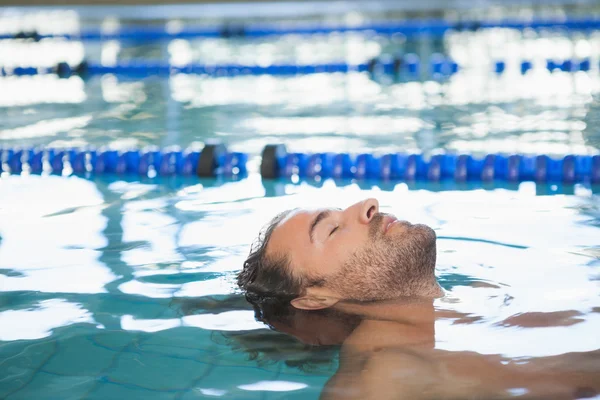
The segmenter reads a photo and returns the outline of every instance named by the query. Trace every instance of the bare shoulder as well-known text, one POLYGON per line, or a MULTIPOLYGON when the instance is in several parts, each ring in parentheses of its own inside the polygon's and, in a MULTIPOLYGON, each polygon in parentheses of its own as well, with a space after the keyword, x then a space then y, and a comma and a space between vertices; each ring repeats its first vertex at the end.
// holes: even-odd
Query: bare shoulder
POLYGON ((435 367, 431 362, 415 353, 399 349, 375 351, 364 358, 360 368, 344 371, 338 371, 325 386, 321 396, 321 400, 356 399, 376 399, 380 400, 405 399, 427 399, 432 397, 439 382, 439 377, 435 367))

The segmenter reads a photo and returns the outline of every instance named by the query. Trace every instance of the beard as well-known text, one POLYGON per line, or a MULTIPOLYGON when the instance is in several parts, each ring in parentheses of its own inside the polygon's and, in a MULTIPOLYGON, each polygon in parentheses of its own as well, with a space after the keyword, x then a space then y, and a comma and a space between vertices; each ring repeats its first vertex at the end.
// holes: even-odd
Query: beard
POLYGON ((381 228, 385 214, 377 213, 370 222, 369 235, 369 242, 362 248, 354 252, 338 273, 327 279, 326 285, 346 299, 364 301, 385 300, 408 296, 420 296, 427 297, 439 289, 434 273, 436 258, 436 234, 431 228, 425 225, 412 225, 407 222, 398 222, 403 227, 384 235, 381 228))

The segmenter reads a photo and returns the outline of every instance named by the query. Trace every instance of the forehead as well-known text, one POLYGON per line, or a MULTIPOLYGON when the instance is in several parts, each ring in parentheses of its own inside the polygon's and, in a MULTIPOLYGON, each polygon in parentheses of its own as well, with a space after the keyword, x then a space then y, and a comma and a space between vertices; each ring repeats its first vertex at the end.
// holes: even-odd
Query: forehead
POLYGON ((273 231, 267 247, 267 254, 271 254, 275 253, 288 255, 292 258, 297 258, 300 251, 307 248, 310 244, 309 234, 308 234, 311 221, 320 210, 313 210, 299 209, 291 212, 283 219, 279 222, 273 231))

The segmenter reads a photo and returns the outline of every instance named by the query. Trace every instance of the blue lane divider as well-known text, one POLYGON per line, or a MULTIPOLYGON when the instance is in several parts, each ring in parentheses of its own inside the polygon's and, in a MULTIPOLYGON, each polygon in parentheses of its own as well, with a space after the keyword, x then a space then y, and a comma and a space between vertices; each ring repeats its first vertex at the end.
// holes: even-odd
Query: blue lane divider
MULTIPOLYGON (((409 154, 397 153, 378 156, 372 154, 322 153, 289 153, 279 144, 276 151, 269 151, 271 145, 264 148, 261 164, 261 173, 264 179, 297 177, 310 179, 321 178, 393 181, 426 181, 435 182, 452 180, 458 182, 477 181, 490 182, 495 181, 518 182, 524 181, 572 183, 581 182, 596 184, 600 183, 600 155, 568 155, 557 159, 546 155, 490 154, 480 158, 470 155, 440 154, 427 158, 420 154, 409 154)), ((19 174, 25 171, 36 174, 43 173, 63 174, 66 170, 76 174, 132 174, 146 176, 157 176, 244 177, 247 173, 248 154, 230 151, 220 144, 206 144, 202 151, 152 148, 125 151, 88 149, 16 148, 0 148, 0 172, 19 174)))
POLYGON ((499 181, 518 182, 525 181, 574 183, 579 182, 600 183, 600 155, 570 155, 557 159, 544 155, 512 155, 492 154, 479 158, 469 155, 439 154, 427 159, 419 154, 405 154, 399 153, 376 156, 371 154, 321 153, 310 154, 298 153, 288 153, 280 149, 276 152, 267 150, 268 146, 263 153, 263 165, 268 165, 271 170, 260 169, 264 177, 288 178, 295 176, 302 178, 321 178, 396 181, 396 180, 411 181, 415 180, 434 181, 454 180, 458 182, 473 181, 499 181), (265 159, 266 154, 275 160, 265 159))
MULTIPOLYGON (((217 76, 264 75, 287 76, 321 73, 346 73, 354 71, 359 72, 394 74, 416 80, 420 76, 421 66, 421 61, 416 54, 407 54, 401 57, 387 57, 373 59, 366 63, 358 64, 334 63, 310 65, 279 64, 267 66, 245 65, 217 65, 191 64, 184 66, 173 66, 166 63, 150 61, 139 61, 124 63, 113 66, 106 66, 85 62, 73 67, 63 62, 52 68, 18 67, 13 69, 5 68, 0 68, 0 76, 22 76, 53 73, 65 78, 75 75, 84 77, 92 75, 113 74, 137 77, 154 76, 167 76, 178 73, 217 76)), ((439 77, 447 77, 456 74, 461 68, 455 61, 440 54, 433 54, 429 62, 428 72, 430 76, 439 77)), ((571 58, 566 60, 546 60, 544 67, 551 72, 556 71, 573 72, 580 71, 587 72, 591 70, 591 63, 589 59, 575 60, 571 58)), ((506 63, 502 61, 496 61, 493 66, 493 73, 502 74, 506 71, 506 63)), ((520 71, 523 75, 535 67, 531 61, 525 60, 520 63, 520 71)))
POLYGON ((104 32, 98 29, 90 29, 72 34, 41 34, 35 31, 0 34, 0 39, 12 39, 39 40, 47 38, 63 38, 69 40, 122 40, 151 41, 168 39, 213 38, 254 38, 289 34, 306 35, 354 32, 373 33, 383 35, 403 34, 408 37, 425 34, 432 36, 441 36, 450 30, 463 31, 475 31, 481 29, 500 28, 521 29, 543 29, 558 28, 572 30, 592 30, 600 28, 600 18, 570 18, 562 20, 558 19, 554 20, 544 19, 529 21, 512 20, 496 21, 470 21, 454 22, 432 19, 374 23, 357 26, 340 25, 336 26, 317 24, 291 24, 286 26, 270 24, 228 24, 220 26, 209 26, 203 27, 193 26, 185 27, 178 31, 170 30, 163 26, 155 27, 122 27, 118 31, 110 33, 104 32))
POLYGON ((133 174, 145 176, 189 176, 212 177, 217 176, 236 177, 245 176, 247 172, 246 166, 248 158, 247 153, 229 152, 221 145, 206 144, 202 151, 191 150, 171 149, 160 150, 153 148, 138 150, 119 151, 107 149, 68 149, 34 148, 0 149, 0 172, 9 172, 13 174, 19 174, 25 171, 35 174, 45 173, 62 174, 68 171, 77 174, 133 174))

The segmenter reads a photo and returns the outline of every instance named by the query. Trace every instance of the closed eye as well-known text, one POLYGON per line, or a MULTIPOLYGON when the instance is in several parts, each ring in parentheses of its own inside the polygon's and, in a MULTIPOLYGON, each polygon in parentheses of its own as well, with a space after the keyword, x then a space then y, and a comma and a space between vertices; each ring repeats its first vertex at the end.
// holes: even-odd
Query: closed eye
POLYGON ((336 226, 335 229, 334 227, 332 231, 331 231, 329 236, 331 236, 339 227, 340 226, 336 226))

